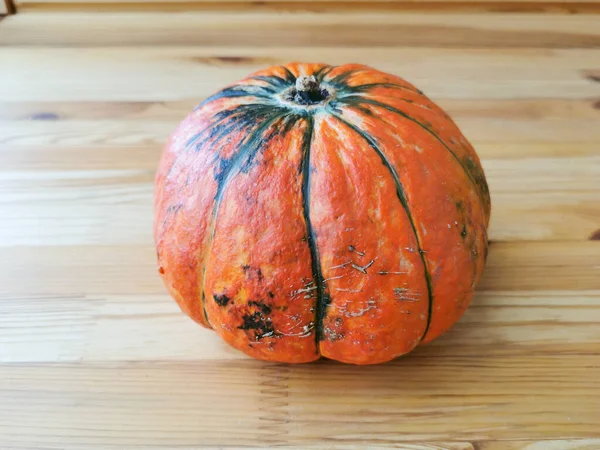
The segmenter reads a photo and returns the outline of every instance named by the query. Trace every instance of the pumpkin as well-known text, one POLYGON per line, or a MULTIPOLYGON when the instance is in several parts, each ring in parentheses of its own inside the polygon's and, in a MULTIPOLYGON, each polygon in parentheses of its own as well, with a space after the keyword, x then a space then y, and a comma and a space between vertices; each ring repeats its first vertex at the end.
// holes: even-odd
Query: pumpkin
POLYGON ((448 331, 466 310, 485 265, 490 204, 488 187, 477 154, 448 115, 418 89, 401 78, 358 64, 340 65, 293 63, 261 70, 205 99, 170 136, 159 165, 155 186, 155 235, 160 273, 171 294, 186 314, 203 326, 213 329, 230 345, 257 359, 291 363, 309 362, 322 357, 358 365, 387 362, 448 331))

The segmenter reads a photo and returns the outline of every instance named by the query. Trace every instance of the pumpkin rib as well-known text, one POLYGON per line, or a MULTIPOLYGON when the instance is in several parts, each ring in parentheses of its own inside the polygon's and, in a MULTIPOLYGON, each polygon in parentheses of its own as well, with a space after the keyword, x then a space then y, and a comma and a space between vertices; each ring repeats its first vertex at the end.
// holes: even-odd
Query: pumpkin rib
MULTIPOLYGON (((213 172, 216 168, 215 161, 231 147, 230 142, 223 142, 222 136, 230 127, 223 127, 223 132, 215 133, 226 120, 233 126, 239 126, 239 117, 230 113, 241 105, 235 102, 226 109, 210 115, 210 111, 220 107, 218 102, 202 111, 189 114, 187 121, 197 119, 200 125, 204 125, 202 131, 178 143, 171 135, 160 167, 165 167, 165 171, 158 169, 155 196, 155 208, 156 214, 155 237, 157 244, 157 257, 162 270, 161 275, 164 279, 171 293, 186 313, 195 321, 208 328, 210 327, 201 308, 199 287, 197 281, 199 277, 199 262, 198 253, 203 246, 203 237, 199 236, 192 237, 187 233, 183 233, 182 241, 170 240, 169 249, 165 249, 162 242, 170 239, 163 234, 169 217, 169 210, 176 212, 184 205, 166 191, 167 185, 171 184, 172 189, 174 180, 169 181, 172 176, 178 177, 187 172, 186 180, 194 174, 187 169, 193 168, 199 156, 201 160, 201 166, 213 172), (172 270, 165 274, 160 250, 164 251, 166 262, 173 269, 179 265, 182 272, 195 274, 188 280, 182 279, 172 270), (175 261, 175 254, 178 254, 179 262, 175 261), (195 148, 189 149, 192 144, 197 144, 195 148), (190 251, 194 246, 196 251, 190 251), (158 223, 159 217, 162 224, 158 223)), ((208 191, 216 190, 216 183, 210 179, 211 175, 207 174, 206 180, 207 184, 202 187, 208 191)), ((212 209, 214 193, 206 196, 208 202, 207 211, 212 209)), ((191 222, 197 224, 199 218, 193 214, 189 218, 191 222)), ((184 185, 179 190, 189 192, 187 180, 184 185)), ((237 141, 239 137, 235 136, 233 140, 237 141)), ((245 126, 252 121, 246 121, 245 126)))
POLYGON ((424 95, 423 91, 416 89, 412 89, 411 87, 394 83, 384 82, 378 83, 369 83, 361 85, 353 86, 349 86, 347 87, 353 91, 363 92, 367 92, 372 89, 378 87, 384 87, 404 90, 420 95, 424 95))
POLYGON ((290 84, 294 83, 296 80, 296 76, 285 66, 283 65, 279 66, 283 69, 286 74, 287 80, 290 84))
POLYGON ((321 82, 324 78, 330 72, 338 66, 325 66, 313 73, 313 75, 317 81, 321 82))
POLYGON ((428 294, 428 314, 426 326, 421 339, 427 334, 432 316, 433 302, 433 297, 430 271, 422 249, 420 237, 416 226, 400 179, 395 169, 384 153, 379 147, 372 136, 362 130, 355 125, 349 122, 340 116, 330 111, 330 114, 339 121, 357 134, 378 154, 387 170, 390 172, 395 184, 397 195, 406 214, 414 234, 421 262, 422 262, 428 294))
POLYGON ((255 80, 262 81, 267 83, 274 88, 279 90, 283 89, 292 85, 290 81, 275 75, 258 75, 250 77, 251 80, 255 80))
POLYGON ((267 100, 271 100, 274 93, 276 93, 276 90, 267 90, 266 86, 252 85, 242 85, 236 84, 236 85, 228 87, 205 99, 195 107, 194 111, 195 111, 212 102, 225 98, 234 98, 253 97, 267 100), (255 88, 260 92, 253 92, 246 90, 249 88, 255 88))
POLYGON ((310 115, 306 115, 307 126, 302 147, 303 156, 300 169, 302 176, 302 190, 303 213, 307 230, 307 241, 311 256, 311 264, 314 281, 316 285, 316 292, 317 298, 315 302, 315 337, 317 348, 317 352, 319 352, 319 343, 323 337, 323 322, 328 304, 331 302, 327 293, 320 260, 319 253, 316 241, 316 235, 310 217, 310 171, 311 149, 312 141, 314 130, 314 118, 310 115))
MULTIPOLYGON (((288 114, 282 114, 280 109, 277 114, 273 114, 251 132, 236 154, 231 158, 231 162, 223 168, 220 173, 215 174, 217 181, 217 191, 216 193, 209 225, 207 229, 209 240, 205 247, 204 252, 208 254, 212 245, 214 238, 218 213, 222 199, 229 181, 234 175, 234 170, 239 169, 244 157, 249 156, 248 161, 252 160, 259 148, 271 139, 269 138, 262 138, 264 132, 268 130, 274 123, 286 117, 288 114), (255 152, 251 154, 251 147, 255 147, 255 152), (256 147, 253 145, 259 143, 256 147)), ((200 283, 200 287, 202 308, 207 324, 213 328, 209 321, 205 306, 206 302, 205 288, 206 276, 206 263, 207 259, 203 258, 202 276, 200 283)))
MULTIPOLYGON (((360 102, 365 103, 384 108, 391 112, 395 113, 416 124, 433 136, 436 140, 442 144, 458 163, 462 168, 471 182, 475 187, 479 197, 482 208, 485 210, 485 205, 489 203, 489 189, 483 175, 479 175, 475 178, 471 172, 463 163, 453 150, 448 146, 444 140, 440 138, 437 134, 424 124, 406 113, 394 107, 385 104, 376 100, 360 97, 360 102)), ((340 103, 352 106, 352 102, 340 101, 340 103)))
POLYGON ((270 105, 258 103, 251 103, 249 104, 238 104, 231 108, 218 112, 211 117, 211 123, 193 136, 186 142, 185 147, 196 146, 196 151, 209 140, 214 138, 214 144, 219 143, 221 139, 235 129, 239 132, 253 125, 253 117, 247 115, 250 113, 257 115, 261 112, 265 114, 269 113, 274 107, 270 105), (205 136, 208 131, 209 135, 205 136))
MULTIPOLYGON (((208 141, 214 138, 214 143, 217 144, 221 142, 221 139, 231 132, 235 128, 241 126, 237 121, 238 117, 224 116, 215 122, 210 124, 205 128, 195 135, 191 137, 185 145, 185 149, 195 145, 195 151, 197 151, 208 141)), ((238 104, 234 109, 239 108, 238 104)), ((210 119, 214 119, 216 115, 215 115, 210 119)), ((215 151, 215 156, 219 156, 218 155, 215 151)))
POLYGON ((319 357, 316 348, 314 325, 316 290, 312 274, 310 250, 308 244, 302 205, 302 180, 300 171, 306 123, 301 114, 294 114, 282 121, 278 121, 263 135, 265 142, 248 167, 232 176, 223 196, 215 228, 215 233, 206 262, 206 280, 205 285, 207 314, 217 333, 233 347, 255 358, 288 363, 313 361, 319 357))
MULTIPOLYGON (((408 104, 425 110, 430 112, 434 112, 434 110, 424 103, 420 103, 408 98, 402 97, 395 97, 394 100, 401 101, 408 104)), ((340 101, 345 99, 354 100, 363 99, 365 98, 370 99, 363 94, 371 94, 370 90, 366 90, 361 92, 356 93, 352 93, 338 97, 340 101)), ((415 91, 409 90, 409 92, 412 92, 418 95, 415 91)), ((392 86, 388 86, 388 88, 393 88, 392 86)), ((384 87, 382 86, 373 86, 376 87, 384 87)), ((396 87, 401 88, 401 85, 396 87)))
MULTIPOLYGON (((444 321, 440 319, 439 312, 440 307, 448 306, 448 303, 443 294, 439 294, 439 285, 433 274, 432 281, 432 285, 433 297, 436 301, 433 307, 430 322, 427 331, 423 336, 421 342, 426 343, 440 335, 440 328, 445 331, 448 327, 440 326, 440 322, 444 321), (429 337, 433 332, 433 338, 429 337)), ((356 110, 367 117, 374 121, 382 122, 394 130, 396 126, 392 121, 399 121, 398 116, 394 115, 388 116, 378 114, 376 108, 371 106, 352 105, 351 108, 344 109, 344 111, 356 110)), ((445 157, 446 162, 452 166, 452 172, 463 179, 466 187, 470 187, 467 175, 460 167, 455 164, 451 155, 443 148, 437 145, 438 152, 445 157)), ((476 190, 470 189, 468 194, 473 197, 473 205, 485 218, 485 211, 483 206, 479 200, 478 194, 476 190)), ((430 251, 436 251, 436 247, 445 245, 441 243, 432 247, 427 245, 428 251, 426 255, 431 273, 436 274, 435 258, 432 262, 430 256, 430 251)), ((481 273, 478 269, 478 262, 473 262, 473 279, 471 289, 481 273)), ((416 197, 420 196, 415 192, 413 183, 411 190, 411 185, 409 180, 408 188, 410 193, 415 193, 416 197)), ((482 253, 485 253, 487 238, 484 237, 482 253)), ((417 215, 417 223, 422 223, 423 219, 417 215)), ((423 242, 427 244, 428 238, 424 234, 423 242)), ((397 161, 395 167, 401 167, 397 161)), ((482 231, 486 235, 485 226, 482 231)), ((437 261, 444 261, 443 257, 437 261)), ((446 311, 448 315, 454 313, 446 311)), ((417 127, 416 123, 411 126, 417 127)), ((416 208, 418 205, 413 202, 416 208)), ((426 135, 431 139, 431 135, 426 135)), ((410 133, 409 130, 404 132, 410 133)), ((456 319, 450 323, 454 323, 456 319)), ((472 293, 469 296, 471 299, 472 293)), ((431 157, 436 160, 434 156, 431 157)))
MULTIPOLYGON (((374 69, 364 65, 357 65, 347 64, 344 66, 350 66, 347 70, 337 75, 333 78, 329 80, 324 80, 326 83, 331 84, 339 88, 346 88, 351 87, 346 82, 349 76, 371 71, 374 69), (356 66, 361 67, 357 70, 356 66)), ((335 66, 336 68, 341 66, 335 66)))

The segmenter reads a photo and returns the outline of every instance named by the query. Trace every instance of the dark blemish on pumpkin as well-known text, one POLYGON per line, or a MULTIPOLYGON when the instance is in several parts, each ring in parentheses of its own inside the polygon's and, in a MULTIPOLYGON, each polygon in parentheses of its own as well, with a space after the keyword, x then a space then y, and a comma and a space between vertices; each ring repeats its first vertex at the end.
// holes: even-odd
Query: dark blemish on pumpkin
POLYGON ((41 112, 43 113, 39 113, 33 114, 30 118, 31 120, 40 121, 55 121, 60 119, 60 117, 58 114, 49 112, 41 112))
POLYGON ((463 206, 463 202, 461 201, 457 201, 455 204, 457 211, 462 211, 463 206))
POLYGON ((214 301, 220 306, 223 307, 227 305, 229 303, 230 299, 227 295, 223 294, 213 294, 214 301))
POLYGON ((243 321, 242 325, 239 326, 238 329, 247 330, 261 330, 261 335, 264 330, 269 328, 269 331, 273 331, 271 323, 271 319, 265 319, 261 312, 255 312, 255 313, 243 315, 242 319, 243 321))
POLYGON ((463 224, 462 230, 461 232, 461 236, 463 239, 463 241, 466 236, 467 236, 467 232, 466 225, 463 224))
POLYGON ((247 277, 251 279, 256 275, 256 278, 261 282, 264 278, 263 274, 260 268, 255 269, 249 265, 242 265, 242 268, 247 277))
POLYGON ((264 314, 270 314, 272 311, 271 307, 261 302, 257 301, 248 301, 248 306, 255 306, 264 314))
POLYGON ((262 312, 255 312, 255 313, 244 315, 242 318, 242 324, 237 328, 246 331, 253 331, 255 332, 253 336, 254 340, 258 341, 266 337, 280 337, 281 335, 275 331, 270 318, 265 318, 262 312))
POLYGON ((465 158, 464 161, 465 164, 468 170, 471 171, 476 170, 477 168, 473 160, 469 158, 465 158))
POLYGON ((272 291, 267 291, 267 295, 271 298, 274 298, 275 295, 274 294, 272 291))
POLYGON ((161 266, 159 266, 158 271, 161 275, 164 274, 165 274, 165 269, 161 266))
POLYGON ((589 236, 589 240, 600 240, 600 229, 598 229, 589 236))

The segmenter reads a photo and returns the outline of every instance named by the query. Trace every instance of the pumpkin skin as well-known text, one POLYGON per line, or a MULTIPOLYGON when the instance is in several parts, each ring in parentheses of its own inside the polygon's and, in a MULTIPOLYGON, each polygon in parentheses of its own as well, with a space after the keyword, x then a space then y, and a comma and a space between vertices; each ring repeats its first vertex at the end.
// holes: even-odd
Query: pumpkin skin
POLYGON ((160 274, 171 294, 186 314, 203 326, 214 329, 228 344, 257 359, 293 363, 309 362, 324 357, 352 364, 373 364, 389 361, 441 335, 459 319, 467 308, 484 267, 487 251, 487 230, 490 214, 490 196, 477 154, 448 115, 411 84, 398 77, 358 64, 339 65, 293 63, 259 71, 204 100, 174 131, 165 148, 156 177, 154 230, 160 274))

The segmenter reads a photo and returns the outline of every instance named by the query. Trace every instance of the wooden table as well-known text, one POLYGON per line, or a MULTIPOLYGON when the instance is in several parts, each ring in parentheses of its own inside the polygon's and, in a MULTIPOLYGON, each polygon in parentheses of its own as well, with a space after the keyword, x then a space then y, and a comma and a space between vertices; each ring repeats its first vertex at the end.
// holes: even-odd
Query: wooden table
POLYGON ((40 3, 0 22, 0 449, 233 448, 279 446, 285 449, 367 449, 400 448, 416 450, 600 449, 600 69, 600 16, 539 7, 543 12, 436 11, 330 10, 289 13, 276 9, 180 12, 175 7, 155 12, 51 8, 40 3), (165 137, 194 105, 219 87, 261 67, 291 60, 366 63, 408 78, 451 113, 481 155, 490 184, 493 204, 488 267, 470 311, 446 336, 392 363, 373 367, 356 367, 327 362, 290 367, 249 360, 185 317, 167 294, 157 274, 151 233, 153 176, 165 137))

